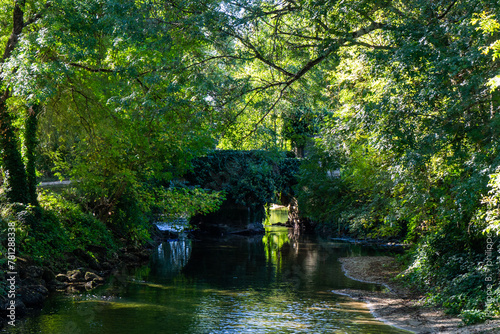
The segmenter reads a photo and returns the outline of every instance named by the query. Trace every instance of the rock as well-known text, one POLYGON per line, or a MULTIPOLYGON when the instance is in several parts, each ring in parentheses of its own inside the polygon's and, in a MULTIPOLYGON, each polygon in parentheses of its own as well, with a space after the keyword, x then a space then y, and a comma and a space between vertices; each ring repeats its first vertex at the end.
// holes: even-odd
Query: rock
POLYGON ((65 253, 65 259, 66 257, 65 261, 67 264, 71 264, 76 262, 77 260, 77 259, 73 254, 69 253, 65 253))
POLYGON ((41 286, 37 286, 40 288, 30 288, 32 287, 23 288, 19 289, 20 298, 21 300, 26 306, 31 307, 37 307, 42 305, 48 291, 45 287, 41 286), (45 294, 41 292, 38 291, 42 291, 46 293, 45 294))
POLYGON ((1 296, 0 294, 0 314, 4 314, 7 310, 8 305, 10 300, 5 296, 1 296))
POLYGON ((67 276, 63 274, 57 274, 55 278, 57 281, 62 282, 68 282, 70 281, 68 277, 69 276, 67 276))
POLYGON ((89 268, 92 268, 90 269, 98 271, 102 270, 102 267, 97 260, 93 259, 93 261, 88 263, 89 268))
POLYGON ((56 278, 55 274, 50 269, 46 268, 44 268, 42 276, 42 279, 47 282, 49 282, 55 280, 56 278))
POLYGON ((78 282, 74 283, 70 283, 70 288, 72 287, 78 291, 82 291, 87 290, 87 282, 78 282))
POLYGON ((83 286, 77 285, 69 285, 66 290, 67 293, 73 294, 78 293, 82 291, 83 286))
POLYGON ((15 302, 16 310, 16 318, 24 316, 27 314, 27 308, 25 304, 24 304, 22 300, 18 299, 16 299, 16 304, 15 302))
POLYGON ((45 285, 45 281, 43 279, 39 278, 40 279, 34 278, 27 278, 21 281, 22 285, 27 286, 39 286, 39 285, 43 286, 45 285))
POLYGON ((55 279, 51 281, 50 280, 47 284, 47 287, 49 291, 64 290, 69 286, 69 283, 67 282, 62 282, 55 279))
POLYGON ((35 292, 39 293, 45 296, 47 296, 49 292, 47 288, 45 286, 41 285, 36 285, 38 286, 34 286, 30 287, 31 290, 35 292))
POLYGON ((87 291, 92 289, 96 287, 97 285, 98 284, 94 281, 89 281, 84 284, 85 290, 87 290, 87 291))
POLYGON ((84 275, 82 271, 78 269, 77 270, 69 271, 66 274, 70 282, 79 282, 84 281, 84 275))
POLYGON ((74 255, 80 259, 85 263, 85 266, 89 266, 94 269, 99 270, 101 269, 99 264, 97 260, 86 251, 82 249, 75 249, 73 252, 74 255))
POLYGON ((23 274, 22 276, 29 278, 41 278, 43 273, 43 268, 41 267, 32 265, 25 268, 24 269, 22 273, 23 274))
POLYGON ((104 283, 105 280, 103 278, 96 274, 91 272, 86 272, 85 277, 85 281, 89 282, 90 281, 94 282, 95 283, 104 283))

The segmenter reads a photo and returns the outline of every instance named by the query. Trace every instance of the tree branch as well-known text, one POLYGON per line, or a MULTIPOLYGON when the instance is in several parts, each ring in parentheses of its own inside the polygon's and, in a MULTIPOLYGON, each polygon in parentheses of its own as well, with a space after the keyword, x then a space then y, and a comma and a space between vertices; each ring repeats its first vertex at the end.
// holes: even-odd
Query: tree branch
MULTIPOLYGON (((0 60, 0 64, 4 63, 11 55, 17 44, 19 40, 19 37, 22 32, 24 25, 24 14, 25 0, 19 0, 15 2, 12 19, 13 29, 11 34, 7 42, 1 59, 0 60)), ((1 97, 0 98, 0 104, 4 103, 9 98, 10 94, 10 88, 6 88, 1 97)), ((2 81, 1 76, 2 72, 2 68, 0 66, 0 86, 2 81)))
POLYGON ((388 46, 378 45, 374 45, 360 41, 354 41, 349 45, 356 45, 363 46, 374 49, 389 50, 391 50, 394 49, 388 46))
POLYGON ((9 58, 17 44, 19 39, 19 35, 21 34, 24 27, 24 12, 25 0, 15 1, 15 6, 14 6, 12 19, 13 25, 13 29, 5 47, 3 55, 0 61, 0 64, 4 62, 9 58))
POLYGON ((306 39, 308 39, 320 41, 324 41, 324 39, 319 37, 310 36, 300 35, 302 34, 291 33, 287 33, 280 30, 278 30, 278 32, 280 35, 291 36, 306 39))
POLYGON ((440 20, 444 18, 451 10, 457 2, 457 0, 454 0, 442 14, 437 17, 438 20, 440 20))
POLYGON ((285 85, 288 82, 277 82, 275 83, 269 83, 263 86, 259 86, 248 90, 246 90, 237 95, 225 102, 218 105, 219 109, 223 107, 227 104, 238 99, 247 94, 251 93, 255 93, 254 96, 258 93, 272 87, 285 85))
POLYGON ((236 34, 229 33, 231 37, 232 36, 239 40, 247 47, 253 51, 256 58, 260 60, 269 66, 275 69, 289 77, 293 77, 294 75, 265 58, 257 49, 251 42, 236 34))
POLYGON ((334 51, 339 49, 343 45, 347 42, 356 39, 373 31, 385 27, 385 25, 376 22, 372 22, 368 27, 360 29, 352 33, 350 38, 343 38, 332 42, 329 47, 325 49, 322 55, 313 60, 311 60, 302 67, 287 84, 287 87, 294 82, 301 78, 301 77, 315 66, 320 63, 326 58, 334 51))
POLYGON ((69 65, 75 67, 80 68, 86 70, 90 72, 97 73, 114 73, 115 71, 110 69, 102 68, 93 68, 83 65, 76 63, 69 63, 69 65))
MULTIPOLYGON (((26 27, 32 24, 38 20, 44 15, 42 14, 44 13, 40 12, 34 15, 24 23, 24 27, 26 27)), ((48 9, 51 5, 50 1, 45 4, 45 9, 48 9)))
POLYGON ((254 58, 244 58, 235 56, 227 55, 221 55, 219 56, 214 56, 206 58, 200 61, 189 65, 183 68, 185 70, 189 69, 189 68, 201 65, 212 60, 219 59, 228 59, 247 60, 251 60, 254 58))
POLYGON ((254 129, 247 134, 242 138, 241 139, 242 141, 246 139, 250 136, 257 131, 259 125, 275 107, 282 97, 284 92, 290 85, 293 81, 291 81, 291 82, 284 85, 286 86, 282 88, 278 97, 271 106, 264 114, 255 124, 254 129))

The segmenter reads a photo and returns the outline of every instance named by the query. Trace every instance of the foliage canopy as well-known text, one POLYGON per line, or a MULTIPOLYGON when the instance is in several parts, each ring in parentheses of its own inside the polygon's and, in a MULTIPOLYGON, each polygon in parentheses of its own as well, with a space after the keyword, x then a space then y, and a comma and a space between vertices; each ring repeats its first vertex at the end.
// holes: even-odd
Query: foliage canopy
MULTIPOLYGON (((362 237, 400 237, 417 244, 410 277, 430 283, 437 302, 473 321, 477 310, 499 313, 477 297, 466 302, 485 273, 481 264, 488 235, 499 235, 500 162, 499 9, 497 0, 383 1, 378 0, 318 1, 304 0, 158 1, 75 0, 34 1, 0 1, 0 41, 4 46, 0 63, 0 143, 4 183, 3 202, 38 206, 34 185, 36 161, 40 172, 72 178, 79 191, 67 197, 116 233, 141 239, 149 213, 209 211, 220 205, 220 196, 197 190, 168 189, 170 184, 199 162, 208 165, 195 178, 217 173, 233 163, 225 153, 207 153, 215 148, 283 150, 297 148, 316 136, 313 154, 302 163, 297 193, 302 212, 336 233, 350 233, 362 237), (452 276, 457 262, 466 261, 462 276, 452 276), (434 256, 437 252, 455 260, 445 263, 434 256), (187 208, 181 204, 183 198, 194 200, 187 208)), ((215 190, 223 190, 238 203, 256 207, 273 200, 278 184, 268 176, 276 172, 281 158, 241 152, 239 165, 226 173, 246 173, 234 183, 221 181, 215 190), (254 199, 247 190, 252 187, 261 190, 254 199)))

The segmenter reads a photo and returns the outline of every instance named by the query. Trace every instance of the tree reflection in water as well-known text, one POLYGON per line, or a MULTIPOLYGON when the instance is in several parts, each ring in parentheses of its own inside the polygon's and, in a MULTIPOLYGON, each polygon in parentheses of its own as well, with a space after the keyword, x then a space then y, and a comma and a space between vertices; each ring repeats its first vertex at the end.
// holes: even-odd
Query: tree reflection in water
POLYGON ((192 253, 192 240, 188 239, 180 239, 178 240, 172 240, 163 242, 158 246, 157 251, 153 256, 152 261, 152 266, 153 274, 158 277, 171 278, 179 274, 183 268, 187 265, 192 253))

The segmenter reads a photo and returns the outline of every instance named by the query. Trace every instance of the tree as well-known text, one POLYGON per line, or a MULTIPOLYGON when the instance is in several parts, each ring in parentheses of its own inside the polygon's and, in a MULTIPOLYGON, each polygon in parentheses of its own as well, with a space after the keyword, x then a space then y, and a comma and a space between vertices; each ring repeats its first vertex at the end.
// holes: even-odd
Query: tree
MULTIPOLYGON (((37 202, 34 194, 35 184, 33 165, 34 160, 33 151, 33 135, 36 131, 36 112, 34 112, 32 107, 25 109, 29 109, 29 121, 27 129, 28 163, 28 176, 22 157, 20 144, 17 139, 17 135, 13 123, 13 118, 9 109, 8 101, 12 94, 13 87, 9 77, 15 69, 4 66, 12 57, 19 45, 21 35, 35 23, 45 9, 44 7, 28 6, 25 0, 18 0, 11 4, 3 3, 2 6, 5 10, 4 14, 11 14, 11 18, 5 21, 7 29, 12 29, 7 40, 0 61, 0 88, 2 91, 0 98, 0 132, 1 136, 0 143, 4 173, 4 187, 7 198, 10 202, 15 202, 36 204, 37 202), (24 16, 28 17, 27 21, 24 16)), ((7 30, 1 32, 2 36, 6 36, 7 30)))
MULTIPOLYGON (((496 233, 498 226, 498 147, 499 97, 489 84, 498 73, 498 63, 482 52, 496 40, 496 36, 482 33, 473 23, 477 12, 498 13, 498 3, 486 1, 467 1, 439 2, 411 1, 401 5, 399 19, 391 22, 391 28, 384 31, 384 42, 389 48, 350 47, 342 49, 340 65, 329 73, 329 94, 334 117, 327 119, 318 148, 319 160, 331 166, 340 165, 341 178, 331 179, 324 164, 316 170, 308 163, 304 169, 299 199, 312 216, 337 232, 366 237, 398 236, 416 244, 410 269, 404 277, 412 282, 425 282, 424 291, 431 293, 433 302, 461 315, 465 321, 478 321, 498 312, 496 307, 483 303, 486 296, 485 269, 487 238, 484 232, 496 233)), ((498 282, 494 282, 492 290, 498 291, 498 282)))
POLYGON ((278 109, 280 102, 287 98, 291 98, 306 87, 308 93, 320 97, 325 84, 322 68, 335 68, 340 50, 351 45, 363 45, 375 48, 386 48, 385 44, 378 44, 379 35, 375 32, 389 29, 389 24, 399 12, 390 2, 367 1, 321 2, 299 1, 251 1, 239 0, 224 4, 219 11, 220 20, 209 22, 207 29, 220 38, 215 40, 215 51, 218 58, 235 58, 246 61, 230 72, 239 79, 240 85, 231 98, 219 102, 218 108, 231 109, 228 113, 232 114, 226 122, 227 132, 231 135, 243 131, 242 140, 246 140, 259 130, 261 124, 278 109), (254 114, 250 126, 246 114, 249 109, 254 114), (375 40, 373 45, 368 42, 367 38, 375 40))
MULTIPOLYGON (((480 26, 477 29, 494 38, 498 36, 498 32, 500 31, 500 24, 494 14, 489 14, 485 11, 481 13, 478 13, 477 16, 473 18, 472 23, 476 25, 477 24, 480 26)), ((492 53, 492 57, 494 61, 498 59, 500 55, 500 40, 496 38, 491 44, 484 47, 483 50, 485 54, 492 53)), ((495 77, 492 77, 488 83, 493 91, 500 86, 500 76, 496 75, 495 77)))
POLYGON ((311 110, 305 107, 296 106, 298 107, 293 108, 286 113, 283 118, 283 137, 291 142, 291 145, 298 158, 305 158, 305 149, 308 141, 312 140, 313 135, 317 132, 317 125, 320 121, 320 115, 316 114, 311 110))
MULTIPOLYGON (((490 174, 490 179, 488 183, 490 190, 482 199, 482 203, 486 205, 485 218, 487 224, 485 228, 485 232, 497 235, 500 235, 499 210, 498 200, 500 191, 499 190, 500 181, 498 172, 499 172, 498 166, 494 173, 490 174)), ((483 48, 483 52, 486 54, 492 53, 493 61, 498 60, 500 53, 500 41, 498 38, 498 33, 500 30, 500 24, 494 14, 483 12, 475 17, 472 21, 473 24, 479 25, 478 30, 486 34, 486 36, 496 38, 491 44, 483 48)), ((500 85, 500 75, 497 75, 489 79, 488 84, 491 89, 493 95, 500 85)))
MULTIPOLYGON (((204 97, 220 84, 217 67, 199 61, 207 44, 207 39, 200 30, 211 3, 187 3, 183 5, 172 3, 128 3, 60 0, 52 2, 30 20, 30 29, 15 32, 15 47, 9 44, 9 56, 4 59, 2 79, 9 92, 11 103, 31 105, 28 109, 26 128, 31 134, 26 135, 27 147, 31 148, 36 141, 34 137, 34 116, 39 116, 40 126, 48 131, 41 134, 42 145, 50 143, 56 130, 59 134, 57 141, 67 143, 52 150, 46 150, 60 172, 75 179, 83 191, 83 204, 104 221, 120 215, 117 209, 126 196, 137 198, 145 210, 154 200, 153 184, 167 185, 170 180, 182 174, 193 157, 214 146, 213 132, 218 116, 204 97), (45 106, 43 114, 39 112, 41 101, 45 106)), ((22 163, 19 144, 6 139, 4 147, 12 143, 19 167, 7 165, 14 159, 3 158, 8 174, 12 179, 13 171, 23 172, 15 179, 26 182, 26 171, 22 163)), ((27 202, 34 188, 24 185, 10 188, 23 193, 9 200, 27 202)), ((32 148, 25 151, 28 159, 30 181, 33 182, 32 148)), ((25 4, 17 1, 14 12, 21 10, 25 4)), ((13 131, 11 137, 16 139, 14 127, 9 123, 8 129, 13 131)))

